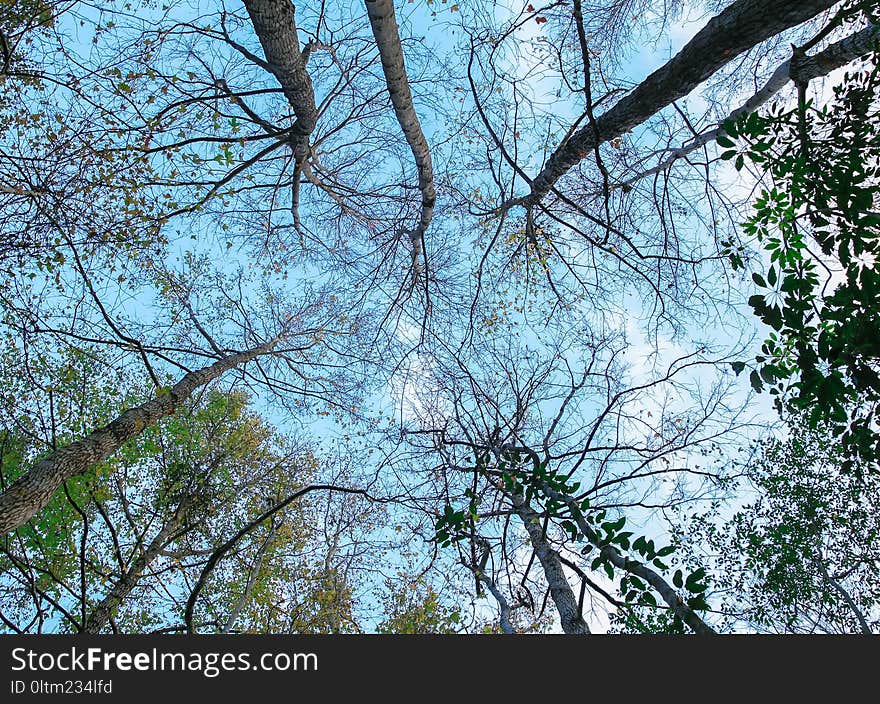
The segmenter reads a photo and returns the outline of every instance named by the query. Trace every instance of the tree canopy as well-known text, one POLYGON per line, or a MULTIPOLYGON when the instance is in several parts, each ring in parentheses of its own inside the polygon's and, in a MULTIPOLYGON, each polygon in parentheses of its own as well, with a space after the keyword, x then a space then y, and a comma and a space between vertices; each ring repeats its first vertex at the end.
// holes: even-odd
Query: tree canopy
POLYGON ((485 0, 180 2, 176 0, 0 0, 0 629, 11 632, 162 633, 567 633, 876 632, 880 621, 877 515, 880 287, 877 268, 880 51, 877 4, 866 0, 628 0, 528 2, 485 0))

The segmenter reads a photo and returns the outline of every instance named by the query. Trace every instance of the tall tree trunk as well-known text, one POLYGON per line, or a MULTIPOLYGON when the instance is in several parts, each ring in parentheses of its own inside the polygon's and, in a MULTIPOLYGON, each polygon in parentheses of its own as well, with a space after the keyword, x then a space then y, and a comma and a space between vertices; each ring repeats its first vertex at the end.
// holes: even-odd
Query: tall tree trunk
MULTIPOLYGON (((755 93, 739 107, 729 113, 727 119, 733 120, 744 114, 755 112, 781 90, 792 80, 802 85, 817 78, 826 76, 834 70, 842 67, 877 49, 880 38, 880 26, 871 23, 869 26, 838 41, 813 56, 805 56, 793 65, 790 59, 778 67, 762 88, 755 93)), ((714 129, 702 133, 681 147, 669 150, 671 154, 657 165, 623 182, 614 184, 614 188, 629 186, 646 177, 665 171, 677 160, 716 140, 723 131, 719 125, 714 129)))
POLYGON ((155 559, 174 538, 184 525, 193 501, 189 496, 181 504, 170 519, 166 522, 147 548, 137 558, 129 569, 125 571, 101 601, 90 613, 81 629, 81 633, 99 633, 111 617, 115 608, 128 596, 138 583, 143 573, 155 559))
POLYGON ((281 337, 276 338, 251 350, 229 355, 209 366, 187 373, 174 385, 143 404, 127 410, 107 425, 97 429, 86 437, 56 451, 41 460, 0 494, 0 536, 20 527, 45 506, 62 483, 85 472, 91 467, 107 458, 128 441, 136 437, 146 428, 153 425, 164 416, 172 414, 194 391, 220 376, 225 372, 271 351, 281 337))
MULTIPOLYGON (((659 574, 649 567, 620 553, 613 545, 606 544, 586 520, 576 499, 568 494, 559 492, 545 482, 541 482, 540 488, 550 498, 568 506, 572 517, 586 539, 612 564, 619 569, 639 577, 651 585, 677 616, 697 633, 706 635, 717 633, 714 629, 703 621, 697 613, 680 598, 673 587, 659 574)), ((529 447, 509 444, 498 448, 505 452, 515 452, 527 454, 532 462, 537 476, 541 461, 537 453, 529 447)), ((520 513, 515 502, 513 507, 520 513)), ((539 536, 544 533, 539 530, 539 536)))
POLYGON ((619 136, 637 126, 676 100, 689 94, 692 90, 733 59, 763 41, 810 19, 836 4, 837 0, 737 0, 713 19, 684 46, 677 55, 656 71, 596 120, 596 125, 587 125, 576 132, 551 155, 543 169, 533 180, 530 194, 520 201, 528 205, 540 201, 563 175, 592 151, 596 146, 619 136))
POLYGON ((715 630, 703 621, 701 617, 679 597, 674 588, 658 573, 643 563, 629 558, 622 554, 612 545, 605 544, 593 528, 588 524, 575 499, 571 496, 557 491, 545 483, 541 486, 547 496, 568 506, 574 520, 587 540, 595 547, 599 548, 602 556, 619 569, 642 579, 653 587, 672 611, 697 634, 706 635, 716 634, 715 630))
POLYGON ((413 248, 413 271, 416 276, 419 270, 419 258, 423 251, 423 237, 432 219, 436 197, 431 152, 413 105, 394 9, 393 0, 364 0, 374 36, 379 50, 382 66, 395 114, 413 154, 418 171, 419 187, 422 197, 420 221, 417 228, 409 233, 413 248))
POLYGON ((522 495, 515 494, 511 496, 514 509, 523 522, 537 557, 541 564, 550 589, 551 596, 559 614, 562 628, 566 634, 586 634, 591 633, 580 612, 577 599, 565 575, 562 563, 558 555, 549 543, 541 525, 540 517, 526 502, 522 495))
POLYGON ((296 120, 291 129, 291 137, 296 161, 301 162, 308 154, 309 138, 317 123, 317 111, 312 82, 306 69, 305 59, 300 49, 295 17, 295 8, 290 0, 244 0, 245 6, 263 50, 270 69, 277 79, 288 102, 296 115, 296 120))
POLYGON ((268 534, 260 546, 258 552, 250 569, 245 588, 231 610, 222 632, 226 634, 232 633, 236 622, 242 611, 249 601, 261 569, 266 552, 276 533, 276 526, 273 521, 268 534))

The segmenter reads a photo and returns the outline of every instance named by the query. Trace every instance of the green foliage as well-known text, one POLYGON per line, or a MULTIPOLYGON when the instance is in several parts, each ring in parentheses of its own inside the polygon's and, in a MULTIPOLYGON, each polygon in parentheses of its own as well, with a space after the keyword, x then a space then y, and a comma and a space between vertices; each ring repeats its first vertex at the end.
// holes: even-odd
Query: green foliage
MULTIPOLYGON (((736 158, 735 166, 741 169, 744 156, 773 182, 758 197, 743 230, 761 245, 769 263, 764 272, 753 272, 752 280, 761 291, 748 300, 756 315, 771 328, 749 377, 754 390, 770 389, 780 411, 808 411, 811 427, 830 422, 849 452, 844 465, 853 467, 852 457, 877 458, 880 446, 874 406, 880 398, 880 266, 880 215, 875 204, 880 179, 880 102, 880 69, 876 52, 863 69, 846 72, 828 104, 818 107, 806 100, 790 111, 776 106, 763 116, 753 113, 725 123, 719 145, 740 148, 724 151, 722 158, 736 158)), ((744 267, 741 255, 728 244, 727 253, 735 270, 744 267)), ((737 361, 733 371, 742 372, 746 364, 737 361)))
POLYGON ((648 609, 630 609, 617 610, 611 619, 611 631, 628 634, 675 635, 683 635, 688 633, 687 627, 679 617, 668 610, 648 609))
MULTIPOLYGON (((23 344, 7 338, 4 351, 0 355, 0 381, 3 403, 0 409, 0 441, 2 485, 7 486, 27 471, 53 448, 62 446, 110 420, 120 408, 122 400, 118 387, 119 376, 108 373, 96 359, 94 350, 73 348, 49 350, 23 344)), ((65 580, 70 579, 78 568, 81 549, 77 536, 82 520, 78 510, 88 506, 94 500, 105 500, 111 493, 108 465, 97 465, 66 482, 62 491, 57 491, 42 511, 15 534, 24 555, 38 554, 42 556, 41 569, 35 571, 35 586, 46 593, 59 597, 65 580)), ((3 570, 10 566, 8 557, 0 560, 3 570)))
MULTIPOLYGON (((35 588, 58 597, 61 590, 59 582, 74 576, 79 564, 80 547, 76 539, 76 528, 81 520, 75 506, 86 506, 93 496, 107 493, 107 472, 97 467, 65 483, 65 492, 56 493, 41 513, 17 531, 16 538, 19 548, 25 554, 37 552, 45 556, 45 561, 35 575, 35 588)), ((5 487, 31 467, 26 458, 33 454, 31 442, 24 436, 9 430, 1 430, 0 443, 2 483, 5 487)), ((9 556, 0 557, 0 571, 10 568, 9 556)))
POLYGON ((387 582, 386 587, 391 590, 390 595, 385 598, 385 617, 377 626, 377 633, 384 634, 452 634, 460 632, 462 619, 460 612, 442 604, 439 596, 430 584, 422 582, 413 582, 401 588, 387 582))
POLYGON ((722 596, 717 607, 726 614, 729 627, 786 632, 858 632, 861 626, 843 591, 876 629, 880 599, 880 523, 876 509, 880 496, 880 476, 871 472, 843 471, 847 450, 837 442, 833 426, 812 427, 809 417, 795 418, 787 438, 770 438, 757 444, 745 466, 756 500, 734 509, 721 504, 710 515, 691 518, 681 528, 681 539, 690 547, 709 552, 722 596))
MULTIPOLYGON (((290 618, 285 626, 285 631, 300 634, 330 634, 357 633, 361 631, 354 614, 355 601, 353 586, 346 577, 344 571, 334 568, 333 569, 302 570, 288 577, 304 584, 304 589, 290 611, 290 618)), ((254 601, 255 605, 273 602, 270 594, 264 595, 265 601, 257 594, 254 601)), ((277 588, 278 582, 271 582, 277 588)))
MULTIPOLYGON (((530 504, 537 503, 540 507, 539 513, 553 519, 561 534, 571 547, 587 558, 593 554, 589 567, 592 572, 601 570, 604 577, 617 583, 618 591, 625 605, 658 608, 658 599, 651 586, 638 577, 615 566, 611 558, 613 553, 638 556, 637 560, 661 574, 672 573, 668 558, 675 557, 676 545, 668 545, 658 548, 654 540, 625 529, 627 520, 623 515, 609 520, 607 509, 591 509, 589 499, 578 495, 580 484, 569 480, 562 472, 519 452, 510 451, 494 460, 489 452, 476 456, 474 472, 499 486, 507 495, 520 495, 530 504), (581 521, 589 526, 582 531, 581 521)), ((443 549, 477 535, 479 497, 471 488, 464 492, 469 501, 467 508, 458 510, 447 504, 435 523, 434 541, 443 549)), ((675 587, 681 590, 683 601, 693 610, 705 610, 709 608, 705 593, 708 589, 706 569, 699 567, 685 577, 682 569, 677 569, 672 578, 675 587)))
POLYGON ((186 497, 196 497, 203 508, 222 505, 232 499, 244 474, 259 467, 270 465, 274 460, 271 430, 258 415, 247 409, 248 397, 242 393, 210 390, 200 402, 191 408, 185 408, 146 430, 117 454, 117 462, 130 463, 161 458, 160 488, 155 497, 157 511, 173 509, 186 497))

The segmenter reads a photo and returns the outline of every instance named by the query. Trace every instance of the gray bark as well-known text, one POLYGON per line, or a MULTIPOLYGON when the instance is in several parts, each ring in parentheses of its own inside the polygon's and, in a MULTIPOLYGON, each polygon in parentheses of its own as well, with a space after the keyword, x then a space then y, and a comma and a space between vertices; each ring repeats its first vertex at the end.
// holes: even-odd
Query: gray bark
POLYGON ((761 42, 812 18, 836 4, 837 0, 738 0, 711 20, 668 62, 649 76, 596 121, 595 129, 590 125, 583 127, 556 149, 532 183, 530 195, 507 205, 519 203, 529 205, 540 201, 563 175, 592 151, 596 145, 609 141, 636 127, 665 107, 686 95, 726 64, 761 42))
POLYGON ((295 17, 295 8, 290 0, 244 0, 245 6, 264 52, 268 66, 278 81, 287 100, 294 112, 296 119, 290 130, 292 144, 296 161, 300 162, 307 156, 310 136, 317 123, 317 111, 312 82, 306 69, 305 59, 300 49, 295 17))
POLYGON ((859 622, 861 633, 871 635, 872 633, 864 614, 858 607, 849 592, 837 581, 830 576, 820 555, 816 561, 824 579, 842 597, 859 622))
MULTIPOLYGON (((848 64, 876 49, 880 32, 877 25, 872 25, 835 43, 813 56, 803 57, 793 68, 791 60, 785 62, 778 67, 762 88, 753 95, 742 105, 731 112, 726 119, 735 119, 741 115, 754 112, 767 102, 791 81, 802 84, 827 75, 832 71, 848 64)), ((669 156, 656 166, 622 183, 615 184, 615 188, 630 186, 640 179, 665 171, 677 160, 710 143, 715 141, 722 132, 720 126, 698 136, 683 146, 672 150, 669 156)))
POLYGON ((192 504, 192 499, 187 499, 178 508, 172 517, 162 528, 147 548, 141 553, 128 570, 124 572, 120 578, 95 608, 91 612, 82 627, 82 633, 99 633, 108 622, 113 614, 113 610, 128 596, 138 583, 142 574, 163 551, 166 546, 171 542, 184 525, 188 511, 192 504))
POLYGON ((559 614, 562 628, 566 634, 586 634, 591 633, 580 612, 577 599, 566 577, 560 558, 550 545, 542 528, 540 517, 526 502, 522 495, 515 494, 511 496, 514 510, 523 522, 536 555, 541 564, 550 589, 551 596, 559 614))
POLYGON ((496 585, 488 576, 481 572, 478 572, 477 577, 486 587, 495 599, 499 606, 499 622, 503 633, 510 635, 517 633, 512 623, 511 616, 512 611, 506 599, 496 585))
POLYGON ((600 548, 601 554, 613 565, 619 569, 639 577, 652 586, 675 614, 696 633, 706 635, 717 632, 703 621, 698 614, 682 600, 671 585, 658 573, 644 564, 623 555, 612 545, 602 545, 599 536, 586 521, 574 498, 560 493, 545 484, 542 488, 548 496, 567 505, 576 523, 587 540, 593 545, 600 548))
POLYGON ((55 492, 65 481, 86 471, 91 467, 107 458, 128 441, 136 437, 146 428, 154 424, 164 416, 172 414, 194 391, 220 376, 225 372, 270 351, 281 338, 277 338, 248 351, 229 355, 209 366, 188 373, 169 389, 141 405, 127 410, 107 425, 95 430, 86 437, 53 452, 41 460, 0 494, 0 535, 4 535, 22 526, 48 503, 55 492))
POLYGON ((226 634, 233 632, 233 629, 242 611, 249 601, 263 562, 266 551, 275 536, 276 526, 272 523, 269 533, 261 545, 253 564, 251 567, 245 589, 232 608, 222 632, 226 634))
MULTIPOLYGON (((675 614, 698 634, 714 634, 717 632, 703 621, 698 614, 685 603, 662 576, 644 564, 623 555, 612 545, 604 545, 596 532, 587 522, 575 498, 554 489, 542 481, 541 489, 547 496, 567 506, 573 519, 588 542, 599 549, 602 555, 617 568, 639 577, 652 586, 675 614)), ((498 449, 503 452, 514 452, 527 454, 537 470, 541 460, 536 452, 528 447, 507 444, 498 449)))
POLYGON ((420 221, 417 227, 409 233, 413 249, 413 265, 414 277, 419 271, 419 259, 423 251, 424 235, 430 224, 436 199, 431 152, 413 105, 394 9, 393 0, 365 0, 367 10, 372 29, 379 51, 384 75, 396 117, 412 151, 418 172, 419 188, 422 197, 420 221))
POLYGON ((494 581, 486 572, 491 550, 488 542, 476 535, 474 541, 482 547, 482 554, 477 564, 471 564, 461 561, 471 569, 477 580, 485 586, 495 599, 498 604, 500 625, 503 633, 512 634, 516 633, 512 620, 512 608, 494 581))

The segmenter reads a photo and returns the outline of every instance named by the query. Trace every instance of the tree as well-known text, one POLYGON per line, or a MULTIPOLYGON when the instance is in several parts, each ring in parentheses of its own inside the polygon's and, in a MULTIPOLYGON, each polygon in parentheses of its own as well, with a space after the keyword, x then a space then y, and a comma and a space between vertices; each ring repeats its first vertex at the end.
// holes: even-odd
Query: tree
MULTIPOLYGON (((764 272, 754 271, 752 280, 768 293, 753 295, 749 301, 755 312, 773 331, 765 342, 750 380, 757 391, 769 385, 780 411, 808 412, 814 429, 830 423, 848 450, 843 466, 870 467, 880 445, 875 416, 880 384, 877 369, 880 310, 880 285, 876 265, 879 216, 875 209, 878 174, 876 164, 880 142, 877 128, 878 50, 877 9, 870 3, 853 3, 840 21, 854 22, 863 11, 871 24, 848 41, 856 39, 867 60, 857 70, 844 73, 842 81, 833 88, 833 98, 818 106, 806 98, 806 80, 797 73, 807 61, 798 52, 794 79, 800 87, 798 104, 792 109, 777 108, 764 117, 754 112, 724 124, 727 136, 719 138, 739 169, 747 158, 771 180, 755 202, 754 212, 744 226, 746 234, 756 239, 770 260, 764 272), (734 140, 744 142, 738 150, 734 140)), ((734 268, 745 267, 741 255, 731 252, 734 268)), ((837 53, 846 53, 840 42, 837 53)))
POLYGON ((715 601, 729 628, 788 633, 821 632, 839 633, 876 632, 878 627, 878 556, 876 552, 877 523, 874 508, 878 486, 876 472, 865 472, 859 477, 842 469, 846 451, 836 440, 833 426, 820 425, 817 429, 807 417, 799 418, 785 437, 770 437, 756 444, 742 461, 756 498, 730 515, 721 507, 703 516, 683 517, 678 537, 695 549, 704 565, 711 559, 717 597, 715 601))
MULTIPOLYGON (((875 77, 873 70, 852 73, 837 105, 820 112, 805 98, 812 83, 871 54, 877 25, 867 2, 733 0, 661 8, 644 0, 556 3, 393 3, 390 0, 296 5, 291 0, 246 0, 242 5, 204 8, 177 2, 5 3, 0 14, 0 326, 9 389, 3 411, 3 623, 12 631, 346 632, 379 629, 526 632, 550 628, 583 635, 615 622, 621 629, 717 632, 732 624, 717 613, 716 586, 723 579, 673 534, 670 512, 725 498, 738 489, 739 466, 711 463, 714 455, 746 441, 759 423, 742 395, 729 365, 742 372, 754 335, 752 315, 743 315, 741 271, 753 243, 745 241, 740 225, 754 211, 726 166, 768 165, 782 198, 761 199, 744 237, 773 238, 770 227, 787 208, 800 228, 806 219, 832 257, 842 234, 852 244, 845 265, 871 251, 875 77), (694 36, 664 54, 664 36, 683 13, 707 12, 694 36), (809 201, 846 216, 821 234, 809 201), (648 43, 655 69, 628 58, 648 43), (856 135, 869 146, 861 151, 841 140, 856 135), (818 158, 827 151, 834 166, 825 173, 818 158)), ((870 273, 850 279, 819 311, 833 316, 822 338, 780 314, 793 338, 764 353, 757 381, 813 380, 798 403, 805 405, 831 383, 817 376, 828 354, 859 396, 842 394, 847 418, 873 428, 871 315, 863 300, 873 295, 870 273)), ((868 468, 877 450, 851 426, 854 467, 868 468)), ((827 575, 870 615, 834 564, 827 575)), ((774 262, 775 282, 798 280, 774 262)))
MULTIPOLYGON (((339 632, 343 617, 356 627, 350 614, 354 586, 342 575, 354 558, 342 548, 326 543, 313 514, 319 503, 313 497, 324 488, 311 483, 319 460, 297 443, 278 434, 250 409, 245 394, 212 389, 196 403, 189 403, 123 447, 110 462, 102 463, 84 476, 65 482, 63 496, 55 497, 38 521, 4 540, 2 553, 10 584, 30 584, 30 599, 23 600, 17 589, 6 589, 1 610, 7 628, 20 632, 42 629, 57 619, 61 630, 92 633, 182 630, 187 595, 198 607, 196 624, 202 629, 224 632, 339 632), (288 504, 273 511, 271 521, 254 521, 268 505, 275 509, 282 495, 288 504), (224 539, 224 561, 211 562, 224 539)), ((20 472, 26 444, 7 433, 3 441, 4 486, 20 472)))
MULTIPOLYGON (((386 603, 386 618, 377 626, 377 632, 387 634, 456 634, 460 627, 461 616, 458 612, 443 605, 430 584, 426 586, 414 583, 409 585, 404 584, 402 589, 391 594, 386 603)), ((389 584, 389 589, 395 589, 397 585, 389 584)))

